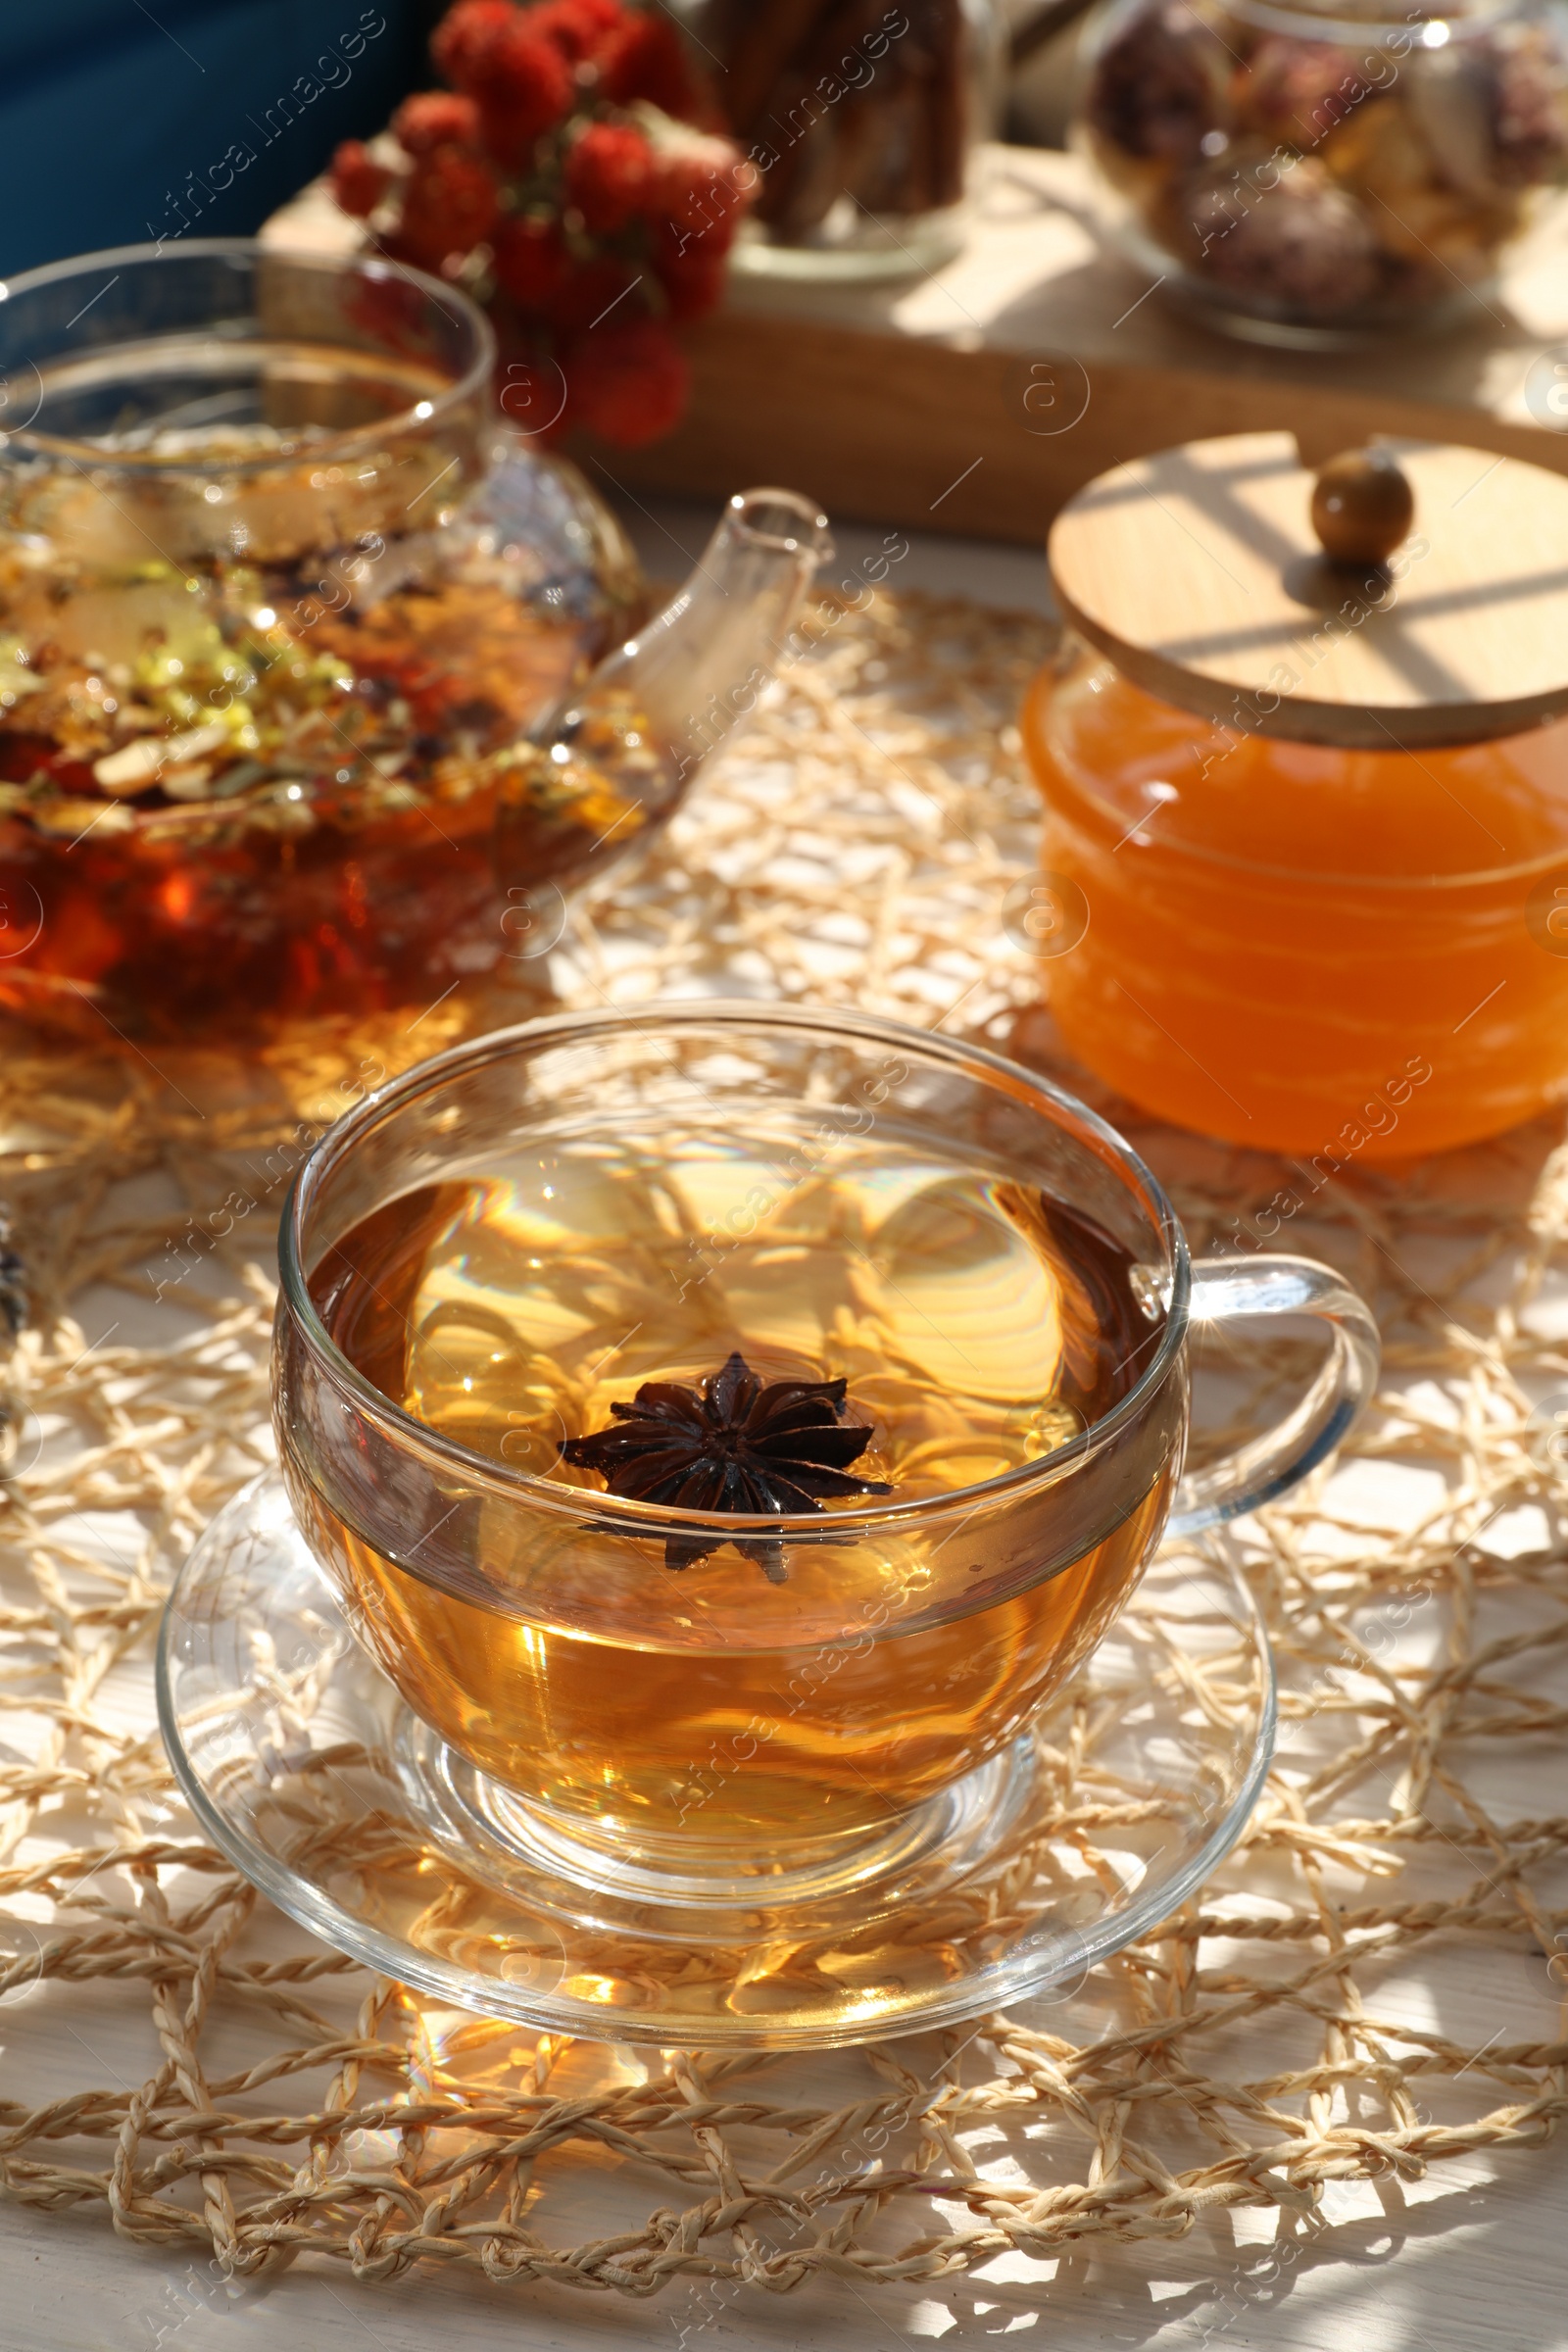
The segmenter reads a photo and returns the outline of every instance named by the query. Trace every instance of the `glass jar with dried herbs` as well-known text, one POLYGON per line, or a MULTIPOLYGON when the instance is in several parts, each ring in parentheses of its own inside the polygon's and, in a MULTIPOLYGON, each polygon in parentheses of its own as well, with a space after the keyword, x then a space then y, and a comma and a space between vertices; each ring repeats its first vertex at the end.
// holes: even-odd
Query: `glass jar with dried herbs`
POLYGON ((1132 261, 1212 323, 1246 339, 1312 349, 1414 330, 1488 323, 1503 260, 1568 183, 1568 13, 1558 0, 1428 0, 1406 10, 1356 0, 1103 0, 1086 27, 1076 140, 1098 172, 1111 227, 1132 261))

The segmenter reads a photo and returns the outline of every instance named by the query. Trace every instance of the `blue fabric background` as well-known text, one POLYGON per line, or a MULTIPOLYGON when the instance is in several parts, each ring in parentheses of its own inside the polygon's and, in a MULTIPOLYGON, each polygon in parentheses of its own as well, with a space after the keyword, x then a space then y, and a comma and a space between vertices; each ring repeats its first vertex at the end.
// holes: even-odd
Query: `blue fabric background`
POLYGON ((424 0, 0 0, 0 275, 78 253, 158 236, 245 234, 319 170, 339 139, 379 129, 402 94, 432 79, 424 44, 439 9, 424 0), (247 147, 255 158, 220 187, 229 147, 247 147))

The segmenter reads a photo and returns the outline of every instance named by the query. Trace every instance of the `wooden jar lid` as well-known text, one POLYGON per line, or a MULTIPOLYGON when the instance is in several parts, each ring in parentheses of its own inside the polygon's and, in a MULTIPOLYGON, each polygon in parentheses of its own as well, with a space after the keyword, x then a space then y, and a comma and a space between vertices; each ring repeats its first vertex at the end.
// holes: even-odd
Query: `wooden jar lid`
POLYGON ((1315 475, 1302 466, 1292 435, 1271 431, 1194 442, 1120 466, 1091 482, 1063 508, 1050 534, 1048 561, 1062 615, 1151 694, 1239 730, 1364 749, 1418 748, 1505 736, 1568 711, 1568 479, 1532 465, 1460 446, 1392 440, 1380 445, 1396 458, 1414 491, 1413 529, 1384 565, 1331 564, 1309 520, 1315 475))

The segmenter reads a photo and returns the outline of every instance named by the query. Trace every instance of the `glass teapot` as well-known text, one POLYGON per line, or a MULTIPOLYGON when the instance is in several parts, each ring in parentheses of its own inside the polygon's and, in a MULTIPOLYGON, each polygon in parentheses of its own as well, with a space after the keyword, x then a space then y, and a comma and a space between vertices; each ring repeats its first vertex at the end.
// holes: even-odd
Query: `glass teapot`
POLYGON ((575 469, 504 418, 513 395, 539 407, 538 386, 493 388, 495 344, 483 314, 456 288, 376 257, 318 257, 227 241, 128 249, 37 270, 9 283, 0 308, 0 1004, 139 1036, 260 1032, 290 1018, 425 1003, 498 961, 545 902, 598 874, 671 813, 703 757, 757 701, 828 540, 809 502, 774 489, 735 497, 688 586, 644 628, 645 587, 621 529, 575 469))

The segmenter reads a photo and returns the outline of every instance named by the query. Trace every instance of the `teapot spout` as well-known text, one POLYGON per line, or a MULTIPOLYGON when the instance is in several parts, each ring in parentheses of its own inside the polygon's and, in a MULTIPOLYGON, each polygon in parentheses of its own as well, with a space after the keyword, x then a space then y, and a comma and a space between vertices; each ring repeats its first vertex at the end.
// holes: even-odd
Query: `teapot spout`
POLYGON ((684 778, 750 710, 787 654, 789 635, 818 564, 832 555, 827 520, 809 501, 790 491, 764 487, 732 496, 701 561, 674 599, 636 638, 606 660, 588 682, 587 695, 628 688, 647 710, 684 778))
POLYGON ((699 564, 675 597, 644 629, 607 658, 511 755, 498 813, 497 852, 501 882, 514 893, 549 881, 567 887, 590 880, 673 812, 701 763, 748 713, 791 648, 790 633, 818 565, 833 553, 826 519, 811 502, 791 491, 762 487, 733 496, 699 564))

